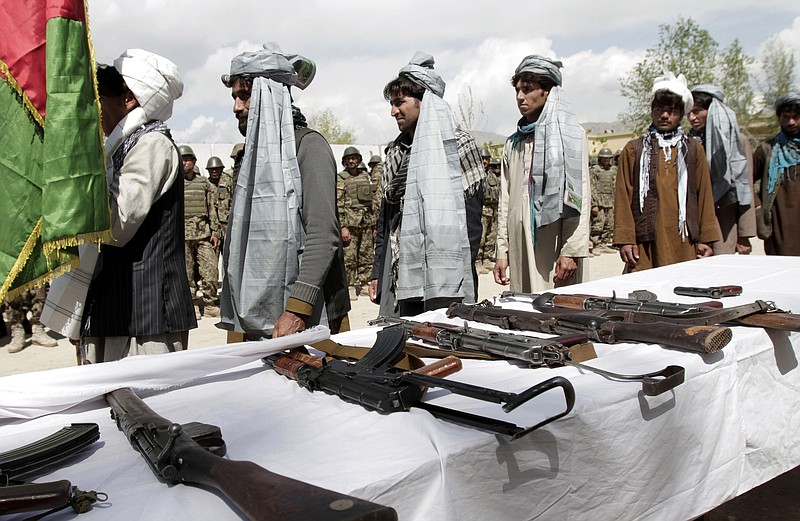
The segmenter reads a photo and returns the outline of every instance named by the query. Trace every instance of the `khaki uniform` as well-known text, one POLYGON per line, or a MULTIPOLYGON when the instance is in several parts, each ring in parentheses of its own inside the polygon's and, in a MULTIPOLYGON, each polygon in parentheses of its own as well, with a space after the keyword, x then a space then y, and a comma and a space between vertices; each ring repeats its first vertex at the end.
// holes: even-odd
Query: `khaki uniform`
POLYGON ((498 207, 500 192, 500 181, 499 176, 490 172, 485 176, 484 187, 484 200, 482 210, 482 230, 481 243, 477 259, 478 263, 495 262, 495 257, 497 227, 498 207))
POLYGON ((607 170, 599 165, 594 165, 590 171, 591 195, 591 207, 598 207, 598 214, 592 218, 590 237, 593 249, 603 245, 609 245, 613 242, 614 224, 614 204, 617 167, 613 165, 607 170))
POLYGON ((348 285, 356 286, 369 284, 370 280, 374 254, 374 233, 377 217, 374 205, 376 184, 372 180, 369 174, 363 173, 354 176, 345 171, 337 173, 337 203, 339 216, 342 228, 348 228, 351 238, 350 243, 344 246, 344 254, 348 285))
POLYGON ((197 175, 191 180, 185 180, 184 185, 185 195, 184 199, 185 235, 185 252, 186 270, 190 288, 194 296, 199 288, 202 293, 204 303, 208 306, 216 306, 218 283, 218 265, 217 254, 212 247, 210 239, 212 235, 220 237, 220 226, 215 205, 217 188, 207 178, 197 175))

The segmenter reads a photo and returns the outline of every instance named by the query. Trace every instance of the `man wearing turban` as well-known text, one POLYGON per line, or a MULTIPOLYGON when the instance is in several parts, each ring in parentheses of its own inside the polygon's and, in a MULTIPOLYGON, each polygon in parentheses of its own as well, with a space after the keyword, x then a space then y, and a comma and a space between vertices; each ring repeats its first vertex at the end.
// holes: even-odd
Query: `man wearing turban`
POLYGON ((411 315, 446 306, 453 302, 474 302, 477 295, 477 273, 474 265, 480 244, 484 170, 476 143, 468 133, 456 128, 451 108, 443 99, 446 83, 435 70, 433 56, 418 51, 383 90, 384 97, 391 105, 391 112, 401 133, 387 148, 382 184, 382 198, 378 221, 370 294, 371 300, 380 304, 380 314, 390 316, 411 315))
POLYGON ((184 195, 181 157, 164 122, 172 115, 173 101, 182 95, 183 85, 177 66, 164 57, 139 49, 132 49, 123 53, 111 66, 99 65, 97 75, 102 114, 102 128, 107 137, 105 144, 114 242, 102 246, 94 277, 89 286, 83 318, 83 340, 89 361, 96 362, 116 360, 129 355, 162 353, 186 349, 189 329, 197 327, 184 266, 184 195))
POLYGON ((749 238, 756 235, 755 209, 753 204, 752 155, 749 141, 741 136, 736 115, 724 102, 724 90, 716 85, 702 84, 691 88, 694 105, 687 117, 691 127, 689 135, 699 140, 704 146, 711 176, 716 215, 722 234, 722 240, 714 242, 712 246, 714 254, 748 254, 752 251, 749 238))
POLYGON ((671 72, 664 70, 664 76, 656 79, 652 88, 651 116, 652 124, 643 136, 627 143, 621 154, 616 185, 614 243, 620 247, 620 255, 628 271, 638 271, 712 255, 713 251, 710 244, 721 239, 714 207, 714 199, 708 165, 703 147, 697 140, 688 138, 680 125, 684 115, 693 108, 693 99, 682 74, 677 77, 671 72))
POLYGON ((582 259, 589 255, 590 203, 588 145, 585 132, 580 126, 562 87, 561 62, 531 54, 522 60, 511 80, 521 117, 517 131, 506 140, 503 155, 497 234, 497 258, 493 272, 496 283, 510 286, 512 291, 535 292, 580 282, 582 278, 582 259))
POLYGON ((245 138, 242 160, 234 180, 234 193, 223 251, 223 290, 220 298, 221 328, 245 334, 250 340, 287 335, 321 323, 327 324, 334 333, 349 329, 347 314, 350 309, 339 222, 336 207, 336 163, 329 145, 322 135, 307 128, 304 116, 292 103, 290 87, 306 88, 313 79, 316 69, 312 61, 299 55, 286 54, 273 42, 256 51, 243 53, 233 58, 229 74, 222 77, 223 84, 230 88, 240 132, 245 138))
POLYGON ((758 236, 763 239, 765 252, 771 255, 800 255, 800 182, 797 177, 800 172, 800 92, 790 92, 778 98, 774 105, 781 129, 776 136, 760 144, 754 153, 754 175, 756 198, 758 236))

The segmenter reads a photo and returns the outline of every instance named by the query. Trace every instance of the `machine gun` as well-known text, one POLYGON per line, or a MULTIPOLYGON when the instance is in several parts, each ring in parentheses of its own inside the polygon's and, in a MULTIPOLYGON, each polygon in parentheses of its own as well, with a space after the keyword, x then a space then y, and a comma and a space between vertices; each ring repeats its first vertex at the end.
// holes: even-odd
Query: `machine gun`
POLYGON ((733 337, 730 328, 718 326, 685 325, 657 322, 643 324, 630 322, 627 313, 600 310, 591 312, 585 311, 563 310, 557 313, 543 312, 536 313, 507 309, 494 305, 487 301, 475 305, 451 304, 447 312, 448 318, 457 317, 495 325, 505 329, 535 331, 552 334, 567 334, 579 332, 585 333, 593 341, 611 344, 628 341, 663 344, 695 352, 713 353, 727 345, 733 337))
POLYGON ((755 327, 761 327, 785 331, 800 331, 800 315, 794 314, 781 310, 771 301, 757 300, 752 303, 725 308, 718 302, 709 302, 698 304, 684 304, 658 301, 656 295, 648 291, 641 290, 631 293, 627 299, 616 296, 608 297, 574 294, 557 294, 549 293, 535 294, 504 292, 500 297, 506 299, 520 297, 531 298, 533 308, 543 312, 558 313, 573 310, 605 311, 607 316, 617 313, 627 321, 637 323, 666 322, 674 324, 708 326, 726 323, 755 327))
POLYGON ((50 510, 45 515, 70 507, 77 513, 88 512, 95 501, 108 499, 105 494, 92 491, 86 492, 80 490, 67 480, 42 483, 25 483, 25 478, 30 479, 44 470, 55 466, 73 457, 99 439, 99 425, 92 423, 75 423, 39 440, 21 447, 0 454, 0 515, 45 510, 50 510))
POLYGON ((432 372, 430 366, 408 372, 399 372, 391 367, 402 353, 406 338, 406 331, 401 327, 388 327, 378 332, 376 343, 365 357, 354 363, 333 359, 319 359, 312 361, 292 354, 267 356, 263 361, 310 391, 322 391, 355 401, 366 407, 383 412, 407 411, 412 407, 425 409, 435 416, 453 422, 518 438, 569 413, 572 409, 575 398, 574 389, 569 381, 562 377, 551 378, 518 394, 491 389, 438 377, 428 373, 447 374, 455 368, 449 363, 443 373, 439 363, 435 364, 432 372), (548 418, 531 427, 523 428, 512 423, 493 419, 439 406, 421 401, 426 387, 438 387, 460 395, 480 400, 502 404, 502 410, 507 413, 550 389, 562 388, 567 407, 563 412, 548 418))
POLYGON ((572 347, 589 341, 589 335, 585 332, 573 332, 557 337, 544 339, 521 335, 490 331, 441 323, 417 322, 412 320, 389 317, 381 317, 370 322, 372 325, 391 324, 401 324, 411 337, 437 345, 441 349, 483 352, 490 353, 501 358, 525 361, 532 367, 567 365, 593 372, 612 379, 642 382, 642 393, 649 396, 661 394, 683 383, 685 376, 684 367, 671 365, 659 371, 636 375, 615 373, 597 368, 578 361, 573 355, 572 347))
POLYGON ((342 494, 273 473, 249 461, 234 461, 223 458, 226 449, 219 427, 194 422, 186 425, 174 423, 160 416, 149 407, 128 387, 109 392, 105 397, 112 409, 112 417, 131 444, 142 455, 157 477, 172 483, 197 483, 217 489, 234 504, 251 520, 270 520, 297 521, 313 519, 323 521, 393 521, 398 518, 394 509, 342 494))

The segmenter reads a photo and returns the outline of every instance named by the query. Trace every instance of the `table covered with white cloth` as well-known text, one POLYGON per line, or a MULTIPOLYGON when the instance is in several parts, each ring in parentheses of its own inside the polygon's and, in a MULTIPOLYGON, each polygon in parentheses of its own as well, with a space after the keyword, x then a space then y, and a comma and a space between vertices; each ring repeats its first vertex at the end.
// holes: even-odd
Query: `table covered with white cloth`
MULTIPOLYGON (((423 520, 690 519, 800 464, 800 415, 794 411, 800 400, 800 334, 733 326, 733 340, 717 354, 701 354, 645 344, 594 344, 599 357, 586 363, 619 373, 645 373, 678 364, 686 369, 685 383, 660 396, 644 396, 639 383, 614 381, 571 367, 530 369, 514 362, 464 360, 462 370, 449 378, 516 393, 558 374, 572 381, 577 397, 572 413, 518 440, 440 420, 421 409, 385 415, 319 392, 312 393, 266 367, 255 357, 239 366, 231 362, 221 373, 210 357, 205 372, 169 385, 134 386, 153 410, 176 423, 200 422, 220 426, 231 459, 252 461, 276 473, 396 508, 401 520, 423 520)), ((36 407, 14 407, 30 390, 47 388, 47 382, 65 378, 81 381, 81 367, 0 378, 0 452, 15 448, 76 422, 98 422, 101 438, 89 450, 36 480, 40 482, 67 479, 80 488, 105 492, 109 498, 79 519, 152 520, 240 519, 240 515, 220 496, 205 488, 161 483, 116 427, 102 398, 93 398, 72 407, 36 417, 36 407)), ((800 257, 719 256, 560 289, 561 293, 627 296, 632 290, 649 289, 664 301, 697 302, 701 299, 673 295, 674 286, 742 285, 742 295, 723 299, 726 307, 761 299, 774 301, 780 308, 800 312, 800 257)), ((507 414, 497 405, 430 389, 425 399, 438 405, 529 426, 564 409, 564 396, 554 389, 507 414)), ((371 346, 378 328, 365 328, 334 336, 340 343, 371 346)), ((162 379, 170 380, 169 370, 159 374, 159 357, 142 360, 162 379)), ((448 322, 443 310, 420 315, 418 319, 448 322)), ((514 302, 501 305, 530 310, 530 303, 514 302)), ((74 519, 72 511, 63 511, 51 519, 74 519)))

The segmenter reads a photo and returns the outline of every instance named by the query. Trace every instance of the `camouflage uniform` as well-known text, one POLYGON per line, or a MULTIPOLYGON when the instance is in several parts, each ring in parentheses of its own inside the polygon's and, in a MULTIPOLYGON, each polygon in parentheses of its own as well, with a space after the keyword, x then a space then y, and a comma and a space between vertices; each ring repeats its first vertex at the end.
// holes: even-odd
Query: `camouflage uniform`
POLYGON ((591 198, 592 207, 598 207, 598 214, 592 217, 591 231, 590 238, 593 249, 605 245, 609 245, 613 242, 614 222, 613 208, 614 204, 617 167, 613 165, 607 170, 598 164, 590 168, 591 198))
POLYGON ((199 288, 202 292, 203 299, 205 306, 216 306, 218 282, 218 264, 217 255, 213 248, 210 240, 212 235, 220 236, 220 226, 215 207, 216 187, 207 179, 196 174, 192 180, 185 180, 184 188, 185 192, 185 246, 186 268, 189 285, 194 296, 198 288, 195 282, 195 269, 199 275, 199 288))
POLYGON ((47 290, 42 287, 25 292, 13 299, 6 301, 5 320, 10 329, 12 339, 9 345, 9 352, 16 352, 25 347, 25 329, 22 325, 27 317, 27 312, 30 311, 31 317, 29 321, 32 333, 32 343, 46 347, 55 347, 57 344, 56 340, 46 334, 44 327, 40 322, 40 318, 47 295, 47 290))
POLYGON ((375 186, 367 172, 359 173, 354 176, 344 170, 337 174, 337 205, 342 228, 348 228, 351 236, 350 243, 344 246, 345 263, 349 286, 369 285, 374 253, 374 230, 376 223, 377 214, 374 210, 375 186))
POLYGON ((482 230, 481 244, 478 256, 478 262, 484 264, 493 263, 495 259, 498 211, 498 207, 500 191, 500 178, 490 170, 487 174, 484 183, 484 201, 482 209, 482 230))
POLYGON ((214 204, 219 224, 219 237, 221 246, 226 230, 231 208, 231 204, 234 188, 232 175, 224 171, 223 172, 218 183, 215 187, 214 204))

